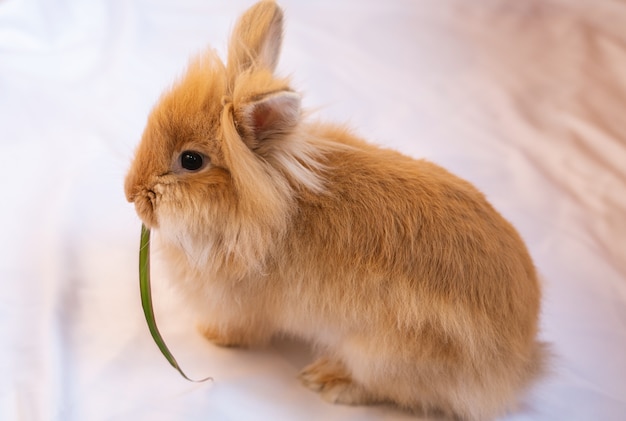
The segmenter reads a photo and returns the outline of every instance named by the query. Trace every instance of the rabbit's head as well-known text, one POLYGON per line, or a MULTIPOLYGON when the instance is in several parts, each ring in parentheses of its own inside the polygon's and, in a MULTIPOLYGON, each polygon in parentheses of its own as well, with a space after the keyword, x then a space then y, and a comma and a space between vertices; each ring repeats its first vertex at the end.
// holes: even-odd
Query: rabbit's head
POLYGON ((193 264, 241 261, 246 266, 259 264, 275 239, 283 233, 294 204, 294 191, 300 188, 321 189, 321 181, 313 170, 316 165, 315 150, 297 134, 301 117, 300 96, 291 89, 287 79, 274 76, 282 38, 282 11, 273 1, 262 1, 251 8, 238 20, 229 44, 228 59, 225 64, 211 50, 191 62, 186 74, 164 95, 151 113, 133 162, 125 181, 125 194, 146 226, 157 229, 167 242, 180 248, 193 264))

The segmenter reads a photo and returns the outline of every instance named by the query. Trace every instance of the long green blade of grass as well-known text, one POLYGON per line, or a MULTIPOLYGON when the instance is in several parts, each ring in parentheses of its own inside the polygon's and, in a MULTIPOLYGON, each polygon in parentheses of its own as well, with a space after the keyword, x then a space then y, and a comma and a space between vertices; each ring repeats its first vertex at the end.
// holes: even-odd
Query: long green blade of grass
POLYGON ((155 342, 162 353, 168 361, 185 379, 195 382, 201 382, 213 379, 210 377, 200 380, 194 380, 189 378, 182 370, 166 345, 157 327, 154 314, 151 295, 150 274, 150 231, 146 226, 142 224, 139 258, 139 267, 140 289, 141 300, 144 314, 151 334, 155 342))

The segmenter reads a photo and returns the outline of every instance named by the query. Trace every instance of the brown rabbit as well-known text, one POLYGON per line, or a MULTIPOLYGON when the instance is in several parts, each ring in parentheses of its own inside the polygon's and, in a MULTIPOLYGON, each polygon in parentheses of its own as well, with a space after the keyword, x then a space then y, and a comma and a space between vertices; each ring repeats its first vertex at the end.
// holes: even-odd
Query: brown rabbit
POLYGON ((262 1, 251 8, 239 19, 230 42, 226 65, 211 50, 191 63, 185 76, 164 95, 151 114, 125 184, 125 192, 145 224, 159 234, 165 255, 179 288, 197 314, 204 335, 216 344, 230 346, 264 345, 275 335, 295 336, 314 344, 322 356, 302 371, 301 381, 329 401, 348 404, 391 402, 405 408, 470 420, 488 420, 512 407, 519 394, 541 373, 545 358, 542 344, 537 341, 540 288, 531 258, 515 229, 493 209, 476 188, 436 165, 366 143, 340 127, 304 121, 299 98, 287 81, 274 75, 282 37, 282 11, 273 1, 262 1))

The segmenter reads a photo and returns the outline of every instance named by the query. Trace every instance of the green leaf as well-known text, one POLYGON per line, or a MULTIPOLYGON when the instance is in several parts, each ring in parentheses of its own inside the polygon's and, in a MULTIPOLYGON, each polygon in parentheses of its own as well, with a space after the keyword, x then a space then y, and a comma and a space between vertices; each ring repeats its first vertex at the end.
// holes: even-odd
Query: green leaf
POLYGON ((141 237, 139 255, 139 273, 141 301, 145 317, 151 334, 155 342, 162 353, 169 362, 185 379, 195 382, 202 382, 213 379, 210 377, 200 380, 194 380, 189 378, 182 370, 166 345, 157 327, 154 314, 151 295, 150 274, 150 231, 146 226, 142 224, 141 237))

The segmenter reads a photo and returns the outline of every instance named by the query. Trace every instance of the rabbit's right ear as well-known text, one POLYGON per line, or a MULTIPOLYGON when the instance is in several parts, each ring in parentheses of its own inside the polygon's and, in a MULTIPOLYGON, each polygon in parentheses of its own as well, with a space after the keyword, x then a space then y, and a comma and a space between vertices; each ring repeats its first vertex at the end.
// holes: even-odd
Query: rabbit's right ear
POLYGON ((254 5, 241 16, 236 25, 230 40, 227 63, 227 70, 231 78, 252 67, 257 66, 268 70, 273 73, 278 61, 282 41, 283 13, 279 6, 273 1, 264 0, 254 5))
POLYGON ((300 95, 290 91, 281 91, 275 93, 267 94, 255 101, 242 105, 240 111, 239 126, 242 131, 248 135, 245 140, 249 147, 254 147, 269 138, 279 138, 281 135, 286 134, 293 130, 299 122, 301 112, 300 107, 300 95))

